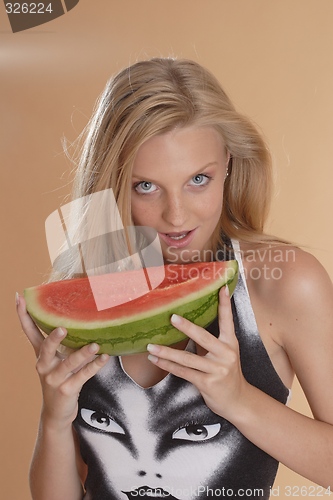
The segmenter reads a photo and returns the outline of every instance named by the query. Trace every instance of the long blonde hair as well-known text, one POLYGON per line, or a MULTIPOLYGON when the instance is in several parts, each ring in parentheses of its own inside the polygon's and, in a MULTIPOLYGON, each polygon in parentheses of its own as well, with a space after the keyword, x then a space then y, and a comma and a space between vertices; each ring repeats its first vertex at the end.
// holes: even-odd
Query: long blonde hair
MULTIPOLYGON (((228 176, 225 182, 222 213, 219 226, 215 230, 214 249, 221 243, 221 235, 249 242, 259 242, 273 240, 264 234, 264 227, 271 199, 271 161, 270 154, 262 137, 250 120, 238 112, 214 76, 195 61, 169 58, 155 58, 150 60, 138 62, 120 72, 109 81, 97 102, 94 112, 83 134, 84 141, 80 152, 73 193, 74 200, 109 188, 113 190, 124 226, 131 226, 131 181, 133 164, 139 147, 149 138, 176 128, 196 125, 214 127, 221 135, 231 157, 228 176)), ((76 273, 74 269, 66 269, 65 276, 69 277, 76 273)))

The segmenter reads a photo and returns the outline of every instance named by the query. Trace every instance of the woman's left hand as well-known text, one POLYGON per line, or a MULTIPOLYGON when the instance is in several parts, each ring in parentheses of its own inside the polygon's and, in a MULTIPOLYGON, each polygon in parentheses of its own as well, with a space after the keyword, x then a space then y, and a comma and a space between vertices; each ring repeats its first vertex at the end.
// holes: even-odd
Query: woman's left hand
POLYGON ((218 339, 204 329, 179 316, 173 315, 171 319, 173 326, 184 333, 207 352, 204 357, 187 351, 179 350, 164 346, 148 344, 147 349, 150 353, 149 360, 161 368, 194 384, 202 395, 208 407, 214 412, 231 421, 234 414, 239 411, 243 392, 248 384, 243 376, 240 363, 239 346, 235 333, 228 287, 226 286, 220 290, 219 299, 218 316, 220 333, 218 339))

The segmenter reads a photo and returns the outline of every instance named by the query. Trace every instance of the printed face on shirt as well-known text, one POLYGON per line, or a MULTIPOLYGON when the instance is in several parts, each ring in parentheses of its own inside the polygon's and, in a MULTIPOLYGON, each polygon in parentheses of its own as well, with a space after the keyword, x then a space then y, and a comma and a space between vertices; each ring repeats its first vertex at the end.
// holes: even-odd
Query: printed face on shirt
POLYGON ((133 165, 131 205, 134 225, 152 227, 158 232, 165 261, 176 263, 187 262, 198 258, 198 254, 212 248, 212 236, 219 223, 222 207, 224 181, 229 157, 221 137, 213 127, 184 127, 150 138, 139 149, 133 165))
POLYGON ((118 361, 115 357, 93 380, 94 387, 84 387, 80 397, 79 419, 77 425, 78 432, 94 459, 96 466, 96 472, 93 464, 88 464, 93 475, 100 485, 100 493, 109 498, 122 500, 137 498, 163 498, 183 500, 207 497, 206 489, 215 483, 218 471, 220 480, 222 472, 230 467, 232 455, 236 452, 238 438, 233 427, 208 409, 197 390, 191 385, 178 379, 175 386, 175 377, 169 376, 152 388, 144 389, 133 382, 122 369, 118 361))

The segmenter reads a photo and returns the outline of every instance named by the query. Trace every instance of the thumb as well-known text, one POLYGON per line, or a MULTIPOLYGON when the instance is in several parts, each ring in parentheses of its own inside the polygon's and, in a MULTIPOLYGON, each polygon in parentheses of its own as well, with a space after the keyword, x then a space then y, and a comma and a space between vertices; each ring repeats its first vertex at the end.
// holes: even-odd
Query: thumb
POLYGON ((43 341, 44 337, 28 313, 26 309, 26 304, 24 298, 18 295, 17 296, 16 300, 17 306, 17 311, 22 328, 25 334, 32 345, 34 349, 36 356, 40 355, 39 354, 40 348, 43 341))

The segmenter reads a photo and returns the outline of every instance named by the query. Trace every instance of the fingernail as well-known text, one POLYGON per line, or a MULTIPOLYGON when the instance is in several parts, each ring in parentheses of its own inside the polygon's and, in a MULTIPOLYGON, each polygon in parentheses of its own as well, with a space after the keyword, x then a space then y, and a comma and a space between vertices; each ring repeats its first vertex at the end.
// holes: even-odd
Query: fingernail
POLYGON ((153 363, 157 363, 158 359, 159 358, 153 355, 149 354, 148 356, 148 360, 152 362, 153 363))
POLYGON ((182 323, 182 319, 181 316, 175 315, 177 314, 172 314, 171 319, 172 324, 176 325, 180 325, 182 323))
POLYGON ((62 338, 66 333, 66 331, 62 328, 60 327, 56 329, 55 332, 57 337, 62 338))
POLYGON ((20 300, 20 296, 18 292, 16 292, 15 296, 16 306, 19 306, 20 300))
POLYGON ((228 297, 230 297, 230 292, 228 286, 229 285, 225 285, 225 295, 228 297))
POLYGON ((147 347, 147 351, 149 351, 151 353, 155 353, 155 354, 159 352, 160 349, 158 345, 150 344, 148 344, 147 347))
POLYGON ((96 354, 99 349, 99 345, 95 343, 91 344, 88 347, 89 352, 96 354))
POLYGON ((102 362, 106 362, 109 358, 109 355, 104 353, 99 356, 102 362))

